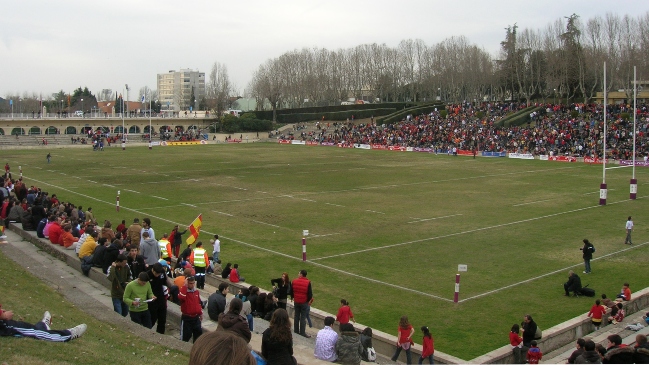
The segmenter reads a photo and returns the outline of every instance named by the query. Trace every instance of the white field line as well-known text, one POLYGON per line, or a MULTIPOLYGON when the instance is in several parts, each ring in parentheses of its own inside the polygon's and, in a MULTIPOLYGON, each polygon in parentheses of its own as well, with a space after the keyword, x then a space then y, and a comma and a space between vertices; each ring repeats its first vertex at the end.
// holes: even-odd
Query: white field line
MULTIPOLYGON (((453 300, 435 295, 408 288, 401 285, 396 285, 371 278, 363 276, 315 262, 312 260, 306 260, 309 264, 342 274, 358 278, 379 284, 389 286, 393 288, 448 302, 453 302, 453 300)), ((301 258, 282 253, 228 237, 222 236, 220 237, 234 242, 263 251, 280 256, 295 260, 301 260, 301 258)), ((43 185, 46 185, 92 200, 113 206, 113 202, 108 202, 85 194, 79 193, 47 182, 31 179, 43 185)), ((171 224, 180 225, 181 223, 153 215, 148 216, 171 224)), ((120 208, 136 213, 143 213, 140 211, 126 207, 120 208)), ((629 199, 611 203, 614 204, 629 202, 629 199)), ((212 211, 217 213, 232 216, 232 215, 216 211, 212 211)), ((215 233, 207 231, 202 232, 213 235, 215 233)), ((580 210, 589 209, 593 207, 590 207, 578 209, 580 210)), ((646 198, 647 196, 637 198, 640 199, 646 198)), ((565 214, 566 212, 556 214, 565 214)), ((463 300, 468 300, 468 298, 463 300)))
POLYGON ((345 207, 345 206, 337 204, 329 203, 325 203, 323 204, 339 207, 345 207))
POLYGON ((367 212, 379 214, 385 214, 385 213, 377 211, 369 210, 364 210, 367 212))
POLYGON ((131 192, 139 194, 141 194, 140 192, 128 189, 122 189, 125 191, 131 192))
POLYGON ((629 166, 619 166, 611 167, 607 167, 606 170, 613 169, 625 168, 630 167, 634 167, 631 165, 627 165, 629 166))
POLYGON ((302 198, 298 198, 301 200, 311 202, 317 203, 317 201, 310 199, 302 198))
MULTIPOLYGON (((534 277, 512 284, 504 286, 500 288, 489 291, 459 300, 459 302, 463 302, 496 293, 513 287, 527 283, 561 272, 578 267, 582 267, 583 263, 573 265, 569 266, 556 270, 534 277)), ((606 258, 636 248, 649 244, 649 241, 636 245, 630 245, 632 246, 595 258, 590 261, 594 261, 606 258)))
POLYGON ((549 201, 554 199, 545 199, 543 200, 536 201, 524 203, 513 205, 511 206, 515 207, 522 206, 526 205, 539 203, 549 201))
MULTIPOLYGON (((315 261, 357 254, 371 251, 375 251, 385 249, 417 243, 436 240, 451 237, 483 231, 509 226, 533 221, 577 212, 600 207, 600 205, 595 205, 593 206, 585 207, 557 213, 511 222, 485 227, 433 237, 387 245, 344 253, 320 257, 319 258, 311 259, 311 261, 315 261)), ((611 204, 615 204, 623 202, 627 202, 631 201, 627 199, 622 201, 610 203, 611 204)), ((647 196, 639 197, 636 199, 642 199, 647 196)))
POLYGON ((253 222, 260 224, 271 226, 277 228, 283 228, 283 227, 276 225, 268 223, 255 220, 250 220, 253 222))
POLYGON ((86 180, 89 182, 96 184, 98 184, 98 182, 91 180, 86 180))
POLYGON ((234 215, 218 211, 212 210, 212 212, 214 212, 218 214, 224 215, 232 217, 234 217, 234 215))
POLYGON ((196 206, 191 204, 185 203, 180 203, 180 204, 191 207, 196 208, 198 207, 196 206))
POLYGON ((455 214, 453 215, 444 216, 440 217, 428 218, 424 219, 418 218, 412 218, 410 219, 415 219, 414 221, 406 222, 410 224, 412 223, 416 223, 423 222, 427 221, 440 219, 458 216, 460 216, 463 214, 455 214))
POLYGON ((314 235, 312 235, 308 236, 309 239, 316 238, 331 236, 335 235, 339 235, 341 233, 329 233, 331 234, 314 235))
POLYGON ((115 186, 114 185, 106 184, 102 184, 105 186, 115 188, 115 186))
POLYGON ((169 200, 166 198, 157 196, 151 195, 150 195, 151 197, 164 200, 169 200))

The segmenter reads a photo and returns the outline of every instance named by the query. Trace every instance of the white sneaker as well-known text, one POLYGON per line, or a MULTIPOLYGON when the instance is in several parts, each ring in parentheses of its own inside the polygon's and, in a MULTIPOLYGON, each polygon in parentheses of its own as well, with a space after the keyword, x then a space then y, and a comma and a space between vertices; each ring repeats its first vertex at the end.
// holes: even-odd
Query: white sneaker
POLYGON ((49 329, 50 331, 51 321, 51 315, 49 311, 45 311, 44 316, 42 320, 42 321, 45 325, 48 331, 49 329))
POLYGON ((87 329, 87 325, 85 324, 81 324, 68 330, 71 332, 71 339, 75 339, 80 337, 84 334, 87 329))

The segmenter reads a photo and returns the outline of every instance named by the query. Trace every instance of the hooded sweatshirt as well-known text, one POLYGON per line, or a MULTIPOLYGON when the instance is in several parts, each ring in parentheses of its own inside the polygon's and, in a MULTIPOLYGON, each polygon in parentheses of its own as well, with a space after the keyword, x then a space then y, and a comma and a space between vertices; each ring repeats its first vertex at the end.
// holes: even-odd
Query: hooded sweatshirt
POLYGON ((160 252, 157 241, 150 237, 140 242, 140 246, 141 254, 144 258, 147 265, 152 265, 159 261, 160 257, 160 252))
POLYGON ((238 314, 232 312, 228 312, 219 314, 218 321, 218 326, 217 330, 223 330, 230 331, 240 336, 244 339, 249 343, 251 339, 251 332, 246 318, 238 314))
POLYGON ((345 365, 359 365, 361 361, 361 356, 363 353, 363 347, 360 341, 359 334, 354 331, 343 331, 338 338, 335 346, 338 359, 337 361, 345 365))

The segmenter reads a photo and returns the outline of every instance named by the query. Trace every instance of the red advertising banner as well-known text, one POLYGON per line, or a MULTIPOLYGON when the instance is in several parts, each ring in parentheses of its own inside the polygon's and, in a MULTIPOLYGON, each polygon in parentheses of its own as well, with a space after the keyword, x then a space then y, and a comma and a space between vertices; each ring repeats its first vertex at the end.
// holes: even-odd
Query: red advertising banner
POLYGON ((280 144, 291 144, 291 141, 289 140, 283 139, 279 139, 278 142, 280 144))
POLYGON ((316 141, 306 141, 306 145, 311 146, 316 146, 320 144, 316 141))

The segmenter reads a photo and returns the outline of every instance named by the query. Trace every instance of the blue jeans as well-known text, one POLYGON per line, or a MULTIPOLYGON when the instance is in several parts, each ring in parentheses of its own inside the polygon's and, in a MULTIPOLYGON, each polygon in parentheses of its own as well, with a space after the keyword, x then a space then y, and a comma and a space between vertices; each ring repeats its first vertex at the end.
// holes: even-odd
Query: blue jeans
MULTIPOLYGON (((426 357, 429 361, 430 364, 434 364, 433 355, 428 355, 430 356, 426 357)), ((418 364, 423 364, 423 362, 424 358, 420 356, 418 364)))
POLYGON ((306 335, 305 329, 306 327, 306 314, 309 307, 307 303, 302 303, 300 304, 294 303, 294 332, 304 336, 306 335))
POLYGON ((591 272, 590 259, 584 259, 585 269, 586 273, 590 273, 591 272))
POLYGON ((308 324, 309 328, 312 328, 312 322, 310 316, 310 312, 311 306, 307 304, 307 307, 305 312, 306 318, 306 320, 308 324))
POLYGON ((253 314, 248 314, 247 317, 247 319, 249 326, 250 331, 253 331, 253 318, 255 318, 251 315, 253 314))
MULTIPOLYGON (((402 347, 397 345, 395 353, 392 358, 392 361, 396 361, 401 353, 402 347)), ((407 349, 409 350, 405 350, 406 354, 407 362, 405 363, 409 364, 412 364, 412 357, 411 348, 407 349)))
POLYGON ((125 317, 129 314, 129 306, 120 298, 111 298, 113 303, 114 311, 125 317))

